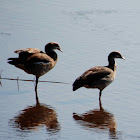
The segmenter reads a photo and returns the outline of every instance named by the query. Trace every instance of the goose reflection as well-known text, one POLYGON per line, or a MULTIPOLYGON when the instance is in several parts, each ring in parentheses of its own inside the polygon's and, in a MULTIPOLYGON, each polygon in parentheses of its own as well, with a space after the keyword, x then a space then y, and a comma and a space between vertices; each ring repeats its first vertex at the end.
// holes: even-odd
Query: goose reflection
POLYGON ((46 126, 46 128, 49 133, 53 132, 52 133, 58 132, 60 130, 60 126, 58 121, 57 119, 57 115, 55 111, 51 106, 39 103, 39 100, 36 92, 36 104, 33 106, 29 106, 23 110, 19 112, 17 116, 10 120, 10 125, 12 125, 12 127, 17 129, 18 130, 23 131, 21 130, 29 131, 29 132, 33 130, 39 130, 39 126, 40 127, 46 126))
POLYGON ((94 130, 103 130, 101 131, 105 130, 109 130, 109 135, 111 139, 117 139, 116 134, 116 122, 113 114, 110 113, 103 109, 101 101, 99 103, 100 108, 99 109, 95 109, 87 112, 80 115, 75 113, 73 113, 73 117, 76 121, 76 122, 82 126, 86 129, 88 129, 93 130, 93 128, 95 128, 94 130))

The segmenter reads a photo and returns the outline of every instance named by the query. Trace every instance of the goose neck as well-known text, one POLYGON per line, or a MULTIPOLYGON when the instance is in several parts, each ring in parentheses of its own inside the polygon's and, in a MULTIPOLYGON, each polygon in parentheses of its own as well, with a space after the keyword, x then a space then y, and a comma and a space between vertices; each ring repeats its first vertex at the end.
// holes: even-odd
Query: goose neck
POLYGON ((110 57, 108 57, 108 61, 109 63, 108 67, 112 69, 114 71, 115 66, 116 66, 114 58, 110 57))
POLYGON ((55 61, 57 60, 57 53, 56 55, 55 51, 48 51, 45 53, 49 56, 55 61))

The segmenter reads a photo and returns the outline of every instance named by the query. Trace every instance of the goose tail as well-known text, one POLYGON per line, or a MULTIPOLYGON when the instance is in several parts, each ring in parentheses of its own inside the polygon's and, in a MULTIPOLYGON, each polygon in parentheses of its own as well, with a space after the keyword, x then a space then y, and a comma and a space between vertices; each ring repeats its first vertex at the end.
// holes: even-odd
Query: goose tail
POLYGON ((18 61, 18 59, 16 58, 8 58, 8 63, 12 65, 16 65, 18 61))

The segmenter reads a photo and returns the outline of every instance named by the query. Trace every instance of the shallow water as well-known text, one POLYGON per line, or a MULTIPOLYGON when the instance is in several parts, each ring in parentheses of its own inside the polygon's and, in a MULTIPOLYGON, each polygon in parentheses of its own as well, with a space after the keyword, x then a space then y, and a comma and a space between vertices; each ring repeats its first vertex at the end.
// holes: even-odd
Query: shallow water
POLYGON ((15 1, 3 1, 0 5, 0 45, 1 49, 0 54, 0 69, 2 78, 16 78, 33 80, 34 76, 27 74, 23 71, 16 68, 7 63, 7 58, 12 57, 17 57, 13 50, 31 47, 35 47, 43 50, 46 43, 51 41, 55 41, 59 43, 64 53, 57 52, 59 59, 54 69, 39 79, 42 81, 64 82, 69 84, 59 83, 39 82, 38 91, 39 104, 37 105, 34 90, 34 82, 26 81, 7 80, 1 79, 0 96, 0 139, 9 140, 35 140, 40 139, 45 140, 64 139, 83 140, 98 139, 102 140, 113 139, 125 140, 140 139, 139 129, 140 130, 139 122, 140 114, 139 102, 140 98, 139 89, 139 71, 140 67, 139 62, 140 42, 139 38, 140 34, 139 28, 140 22, 139 18, 140 14, 139 4, 139 0, 132 1, 128 0, 121 1, 121 0, 114 1, 110 0, 102 1, 91 0, 83 1, 78 0, 74 1, 55 0, 51 1, 15 1), (88 89, 82 88, 74 92, 72 90, 72 84, 75 79, 86 70, 97 65, 107 65, 107 56, 112 51, 119 51, 127 60, 117 60, 117 73, 115 81, 103 91, 102 99, 102 103, 98 102, 99 91, 95 89, 88 89))

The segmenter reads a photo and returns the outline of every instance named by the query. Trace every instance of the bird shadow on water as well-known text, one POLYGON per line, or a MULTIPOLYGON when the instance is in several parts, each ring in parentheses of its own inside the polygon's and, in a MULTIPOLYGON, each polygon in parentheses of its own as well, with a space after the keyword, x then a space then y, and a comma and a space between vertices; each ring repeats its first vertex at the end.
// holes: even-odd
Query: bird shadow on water
POLYGON ((73 117, 77 124, 78 124, 84 128, 84 129, 97 132, 102 133, 106 132, 107 131, 108 131, 109 137, 109 139, 116 139, 116 140, 120 138, 116 135, 121 135, 116 133, 118 133, 116 129, 117 129, 117 124, 116 122, 113 114, 105 110, 102 106, 101 100, 99 100, 99 109, 97 109, 91 110, 85 113, 81 114, 73 113, 73 117))
POLYGON ((46 127, 46 130, 48 134, 52 135, 58 133, 60 130, 60 125, 57 119, 57 114, 54 108, 49 105, 47 105, 40 103, 37 94, 37 90, 36 93, 36 104, 31 106, 28 106, 24 109, 18 112, 13 118, 9 120, 9 126, 13 128, 14 130, 15 131, 22 135, 23 135, 23 132, 28 133, 34 132, 35 131, 39 131, 42 127, 46 127))

